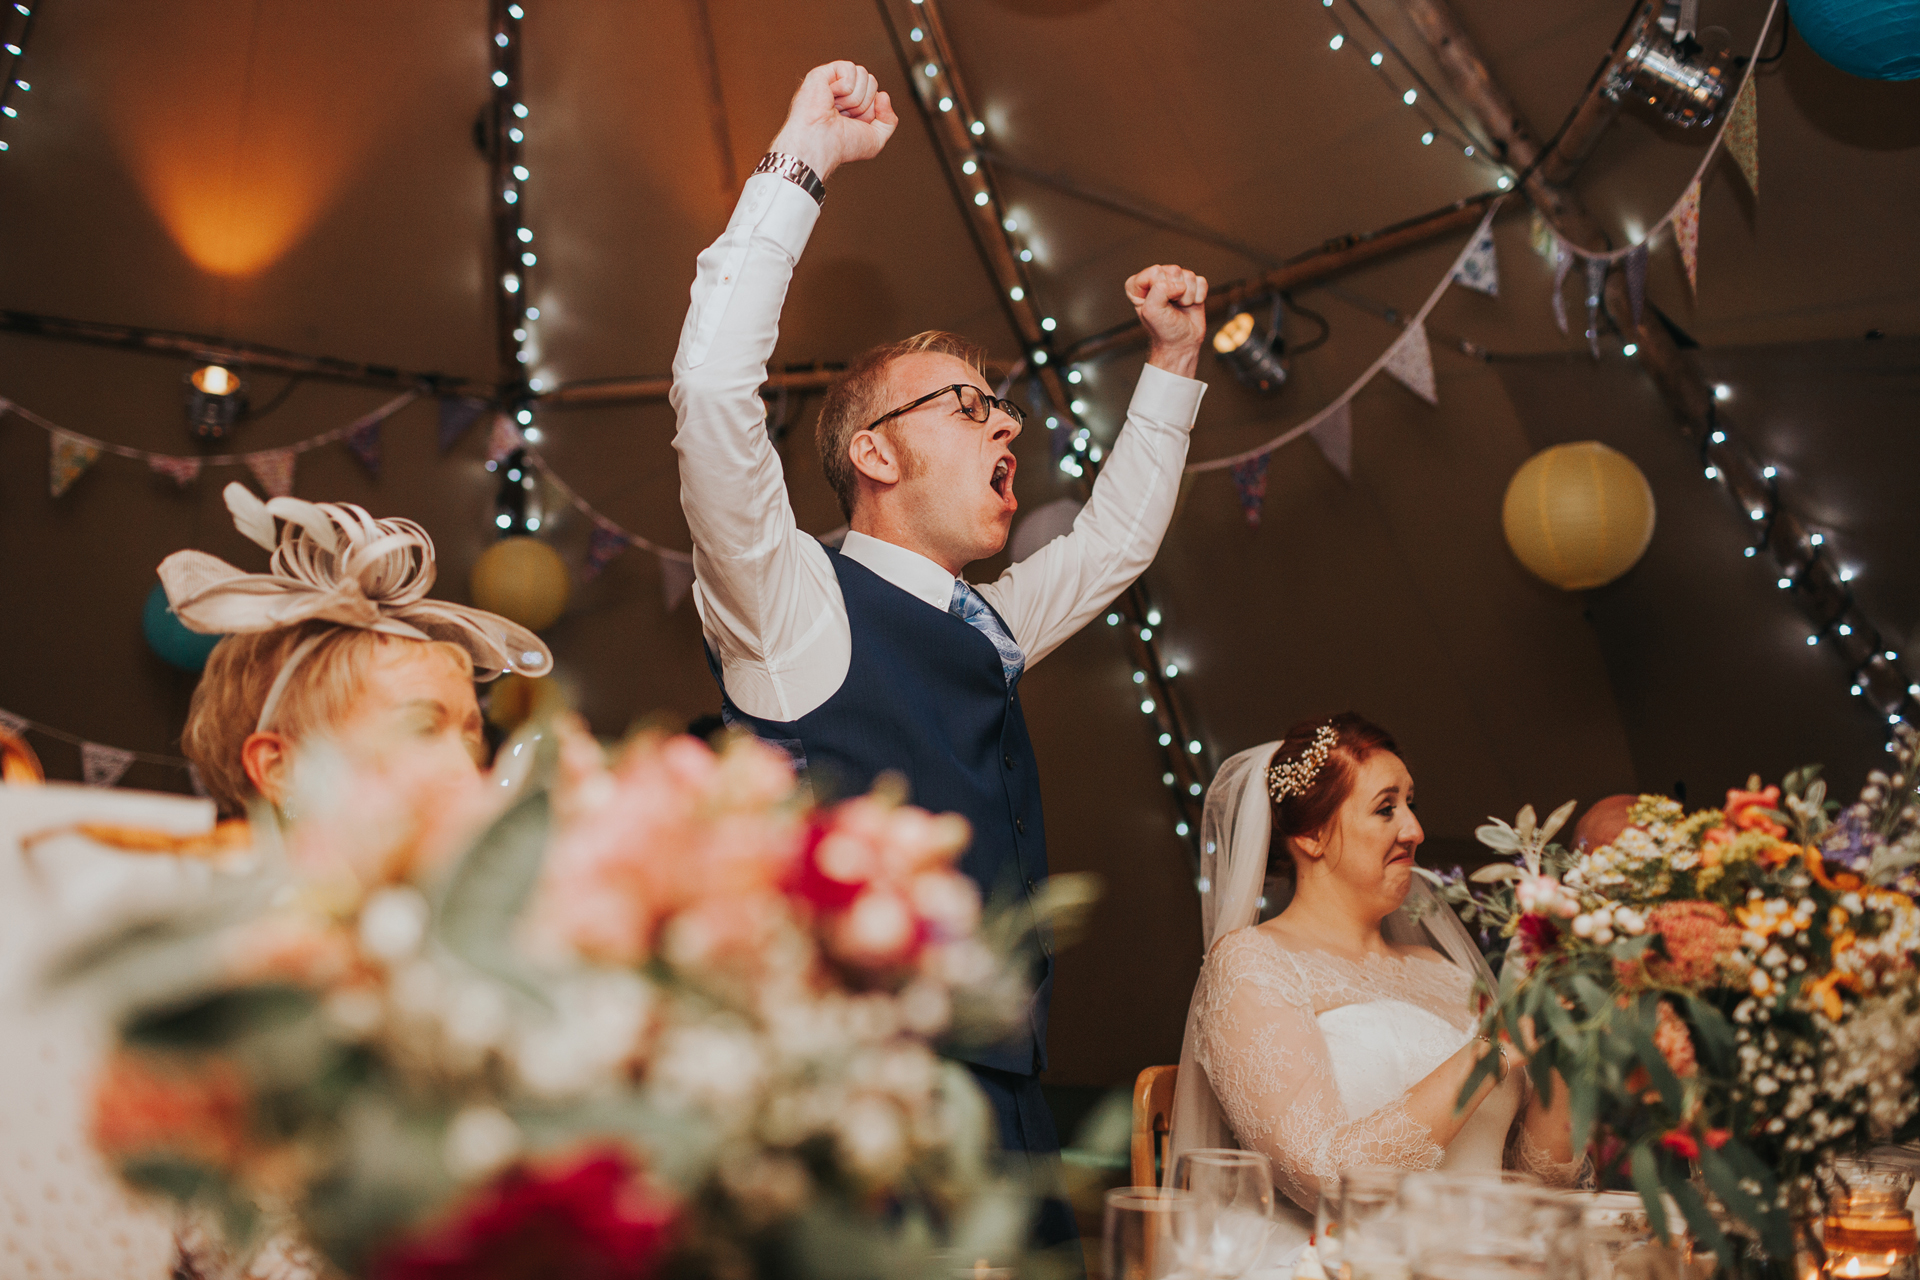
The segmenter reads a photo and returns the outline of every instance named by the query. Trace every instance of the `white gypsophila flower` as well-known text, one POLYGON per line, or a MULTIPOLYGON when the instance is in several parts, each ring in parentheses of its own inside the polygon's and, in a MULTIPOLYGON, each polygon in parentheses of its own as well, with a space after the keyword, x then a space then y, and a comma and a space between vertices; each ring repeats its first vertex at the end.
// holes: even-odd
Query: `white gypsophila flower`
POLYGON ((338 988, 328 993, 322 1004, 322 1011, 327 1020, 348 1039, 356 1041, 368 1039, 378 1031, 385 1019, 386 1004, 378 990, 364 986, 338 988))
POLYGON ((847 1013, 848 1031, 856 1041, 864 1043, 880 1042, 892 1038, 897 1032, 899 1024, 898 1011, 894 1000, 888 996, 876 994, 856 997, 848 1002, 847 1013))
POLYGON ((443 1143, 442 1158, 449 1173, 461 1181, 477 1180, 498 1171, 518 1154, 523 1143, 519 1126, 503 1111, 491 1105, 471 1105, 459 1111, 448 1126, 443 1143))
POLYGON ((946 990, 936 983, 922 979, 909 984, 896 998, 902 1026, 913 1034, 927 1038, 934 1037, 947 1028, 952 1016, 951 1002, 946 990))
POLYGON ((870 1180, 885 1182, 895 1177, 904 1165, 909 1151, 899 1109, 886 1100, 869 1095, 855 1097, 839 1115, 835 1134, 838 1148, 849 1166, 858 1174, 870 1180))
POLYGON ((661 1036, 648 1075, 649 1083, 663 1094, 706 1109, 718 1116, 741 1121, 751 1118, 743 1114, 764 1083, 767 1063, 756 1037, 743 1027, 706 1023, 671 1028, 661 1036))
POLYGON ((928 971, 952 987, 965 987, 984 982, 992 975, 995 965, 993 954, 984 944, 975 939, 970 938, 930 948, 928 971))
POLYGON ((657 1002, 657 991, 640 976, 621 970, 599 970, 576 975, 554 988, 554 1017, 520 1027, 513 1048, 514 1066, 527 1087, 543 1097, 556 1098, 582 1093, 617 1081, 626 1064, 643 1050, 657 1002))
POLYGON ((473 981, 461 984, 456 988, 445 1014, 445 1031, 449 1042, 458 1048, 481 1052, 499 1047, 509 1029, 510 1015, 505 998, 490 982, 473 981))
POLYGON ((391 886, 375 891, 366 902, 359 916, 359 934, 362 948, 369 954, 390 965, 401 963, 416 954, 424 941, 431 908, 423 894, 410 886, 391 886))
POLYGON ((393 975, 390 985, 390 994, 395 1010, 410 1020, 436 1018, 446 996, 447 986, 445 975, 429 960, 417 959, 408 963, 393 975))
POLYGON ((763 1226, 796 1213, 806 1205, 812 1192, 812 1182, 804 1166, 798 1161, 787 1156, 748 1150, 732 1152, 720 1161, 717 1171, 721 1186, 734 1200, 750 1225, 763 1226))

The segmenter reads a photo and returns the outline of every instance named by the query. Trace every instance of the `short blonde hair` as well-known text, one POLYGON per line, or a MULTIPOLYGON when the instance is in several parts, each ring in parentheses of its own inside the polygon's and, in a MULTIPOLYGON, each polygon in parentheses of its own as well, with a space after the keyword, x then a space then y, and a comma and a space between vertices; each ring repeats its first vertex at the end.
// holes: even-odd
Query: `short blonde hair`
POLYGON ((885 403, 890 367, 897 358, 920 353, 946 354, 962 360, 985 378, 985 348, 959 335, 944 331, 926 331, 900 341, 873 348, 857 357, 824 397, 816 427, 816 439, 824 475, 834 491, 845 517, 851 521, 859 491, 858 476, 848 453, 853 436, 894 406, 885 403))
POLYGON ((192 699, 181 743, 208 794, 226 816, 242 815, 258 793, 244 767, 241 748, 256 729, 270 688, 294 650, 313 635, 323 637, 293 671, 267 728, 293 742, 343 721, 359 693, 374 652, 389 644, 425 644, 445 654, 470 676, 472 660, 464 649, 448 642, 415 640, 327 622, 309 622, 290 627, 225 637, 214 647, 192 699))

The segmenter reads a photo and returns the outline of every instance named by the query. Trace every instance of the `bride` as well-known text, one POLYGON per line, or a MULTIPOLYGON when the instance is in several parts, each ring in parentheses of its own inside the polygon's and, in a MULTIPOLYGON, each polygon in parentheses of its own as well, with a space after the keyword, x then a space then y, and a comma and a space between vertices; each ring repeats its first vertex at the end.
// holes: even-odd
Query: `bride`
POLYGON ((1556 1086, 1551 1107, 1530 1090, 1519 1051, 1475 1033, 1474 980, 1491 976, 1463 926, 1414 873, 1414 855, 1425 835, 1413 809, 1413 782, 1390 735, 1355 714, 1294 726, 1283 739, 1236 755, 1221 769, 1207 795, 1203 819, 1202 912, 1208 951, 1192 998, 1176 1091, 1168 1164, 1182 1150, 1236 1145, 1268 1156, 1278 1191, 1278 1224, 1259 1269, 1291 1266, 1312 1234, 1316 1201, 1323 1188, 1334 1192, 1342 1169, 1370 1166, 1486 1172, 1519 1168, 1553 1184, 1572 1184, 1581 1167, 1572 1149, 1567 1090, 1556 1086), (1269 872, 1292 876, 1292 899, 1276 917, 1255 925, 1269 872), (1455 1105, 1472 1071, 1486 1054, 1500 1054, 1496 1069, 1462 1107, 1455 1105))

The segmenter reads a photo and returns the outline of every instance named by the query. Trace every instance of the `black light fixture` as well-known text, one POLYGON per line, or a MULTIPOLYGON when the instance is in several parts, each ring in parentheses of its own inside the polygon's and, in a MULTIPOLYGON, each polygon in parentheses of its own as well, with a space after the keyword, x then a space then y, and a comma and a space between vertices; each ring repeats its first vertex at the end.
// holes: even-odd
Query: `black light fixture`
POLYGON ((1262 332, 1252 312, 1244 310, 1233 315, 1217 330, 1212 340, 1213 350, 1244 385, 1264 394, 1276 393, 1286 382, 1290 374, 1283 358, 1285 346, 1281 333, 1281 303, 1276 297, 1273 314, 1266 331, 1262 332))
MULTIPOLYGON (((1703 39, 1696 31, 1697 0, 1669 0, 1657 18, 1647 21, 1621 61, 1610 72, 1602 91, 1614 102, 1642 102, 1660 112, 1669 121, 1683 127, 1707 126, 1717 118, 1727 97, 1732 55, 1723 38, 1703 39)), ((1725 37, 1720 28, 1712 28, 1707 35, 1725 37)))
POLYGON ((186 379, 189 391, 187 413, 189 421, 198 435, 213 439, 223 438, 247 410, 246 385, 234 372, 222 364, 209 363, 193 371, 186 379))

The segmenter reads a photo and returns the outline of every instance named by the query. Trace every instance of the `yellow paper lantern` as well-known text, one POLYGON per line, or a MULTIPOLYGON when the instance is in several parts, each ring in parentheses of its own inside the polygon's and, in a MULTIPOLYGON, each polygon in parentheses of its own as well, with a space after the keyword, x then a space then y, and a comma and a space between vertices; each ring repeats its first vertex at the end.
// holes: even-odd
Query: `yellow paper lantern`
POLYGON ((502 539, 484 552, 474 564, 470 582, 473 603, 537 632, 551 625, 563 612, 570 594, 570 578, 563 560, 547 543, 532 537, 517 536, 502 539))
POLYGON ((1639 468, 1624 455, 1600 443, 1587 441, 1553 446, 1533 456, 1512 476, 1503 501, 1503 529, 1514 554, 1531 573, 1554 586, 1571 591, 1596 588, 1620 577, 1640 559, 1651 539, 1655 524, 1655 506, 1651 488, 1639 468))

